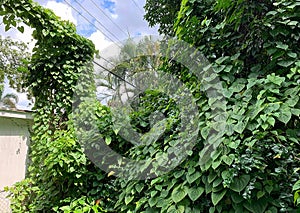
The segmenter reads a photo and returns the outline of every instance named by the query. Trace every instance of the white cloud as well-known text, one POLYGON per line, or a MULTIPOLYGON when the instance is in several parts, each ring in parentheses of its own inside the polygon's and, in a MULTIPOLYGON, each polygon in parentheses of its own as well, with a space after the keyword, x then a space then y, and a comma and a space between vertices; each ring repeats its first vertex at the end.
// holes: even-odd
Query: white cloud
MULTIPOLYGON (((145 35, 150 35, 157 34, 157 28, 149 28, 148 23, 144 19, 144 13, 143 7, 145 3, 145 0, 134 0, 139 6, 139 8, 134 4, 132 0, 109 0, 114 3, 114 7, 109 9, 103 7, 103 0, 93 0, 93 2, 89 0, 81 0, 80 3, 74 3, 74 7, 81 12, 81 14, 95 24, 103 33, 111 38, 111 39, 116 40, 116 36, 120 42, 121 41, 128 38, 128 34, 133 37, 140 34, 145 35), (95 19, 105 26, 105 30, 95 19), (79 5, 89 11, 87 12, 83 10, 79 5), (110 35, 113 34, 114 36, 110 35)), ((89 31, 81 25, 85 25, 89 27, 89 29, 93 28, 93 30, 89 30, 91 32, 97 29, 89 23, 83 18, 75 12, 78 22, 78 29, 80 33, 85 34, 89 31)))
POLYGON ((77 25, 77 21, 72 14, 72 10, 71 7, 65 4, 59 2, 53 1, 48 1, 45 5, 45 7, 50 9, 53 10, 56 15, 62 18, 62 20, 67 20, 72 22, 76 25, 77 25))
POLYGON ((111 14, 111 16, 113 19, 117 19, 119 16, 116 14, 111 14))
MULTIPOLYGON (((144 15, 145 13, 143 7, 145 4, 145 0, 135 0, 135 1, 139 8, 133 3, 133 0, 115 0, 115 6, 116 4, 115 12, 118 16, 119 17, 115 20, 117 24, 123 28, 124 30, 129 32, 130 36, 134 36, 139 34, 146 35, 151 35, 158 34, 157 29, 158 28, 150 28, 148 25, 147 21, 144 20, 144 15)), ((121 32, 114 31, 114 33, 119 33, 121 32)), ((122 38, 126 40, 126 37, 122 38)))
POLYGON ((100 51, 106 48, 110 45, 113 44, 111 41, 107 40, 103 34, 103 33, 98 30, 98 31, 95 32, 91 34, 92 35, 88 38, 95 44, 96 49, 100 51))

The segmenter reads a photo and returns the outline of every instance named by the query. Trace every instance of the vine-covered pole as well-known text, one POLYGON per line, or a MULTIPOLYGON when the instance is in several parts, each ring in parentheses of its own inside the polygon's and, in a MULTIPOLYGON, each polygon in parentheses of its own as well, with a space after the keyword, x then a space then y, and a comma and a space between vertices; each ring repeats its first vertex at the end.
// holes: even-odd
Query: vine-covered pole
POLYGON ((43 172, 43 162, 49 152, 47 144, 55 140, 55 132, 59 130, 65 129, 72 109, 72 100, 75 87, 80 74, 88 69, 92 71, 90 64, 93 59, 95 51, 94 44, 89 40, 77 34, 75 25, 68 21, 63 21, 50 10, 44 8, 31 0, 3 0, 0 4, 0 13, 7 31, 13 26, 23 33, 24 28, 21 24, 25 24, 34 29, 32 36, 36 41, 32 56, 29 65, 29 76, 26 80, 26 84, 33 95, 35 99, 34 112, 34 120, 30 158, 31 158, 31 165, 29 168, 29 177, 34 177, 33 179, 38 183, 39 177, 43 172))

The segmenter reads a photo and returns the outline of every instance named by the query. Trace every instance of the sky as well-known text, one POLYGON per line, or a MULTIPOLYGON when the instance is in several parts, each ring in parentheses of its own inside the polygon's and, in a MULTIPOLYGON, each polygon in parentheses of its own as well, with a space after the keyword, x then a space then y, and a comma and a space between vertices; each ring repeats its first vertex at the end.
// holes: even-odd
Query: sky
MULTIPOLYGON (((130 36, 131 37, 147 35, 157 35, 157 27, 150 28, 147 22, 142 18, 145 12, 143 8, 146 0, 35 0, 41 5, 54 11, 56 15, 61 17, 64 20, 68 20, 74 23, 77 29, 77 33, 93 41, 96 47, 100 52, 101 56, 101 51, 115 42, 123 41, 130 36)), ((14 39, 21 40, 29 44, 29 49, 32 50, 34 46, 34 42, 31 35, 33 31, 32 29, 26 26, 24 33, 20 33, 19 31, 12 29, 7 32, 5 32, 3 23, 0 26, 0 36, 9 36, 14 39)), ((29 103, 26 97, 26 94, 18 94, 19 100, 17 107, 19 109, 30 109, 29 103)), ((6 84, 4 93, 18 93, 10 88, 6 84)))

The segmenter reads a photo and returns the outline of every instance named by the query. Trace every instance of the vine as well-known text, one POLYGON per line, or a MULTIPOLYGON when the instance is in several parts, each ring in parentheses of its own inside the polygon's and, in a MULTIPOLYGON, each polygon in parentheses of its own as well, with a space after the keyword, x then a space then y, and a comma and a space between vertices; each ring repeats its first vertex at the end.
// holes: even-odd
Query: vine
MULTIPOLYGON (((300 25, 297 19, 300 13, 299 1, 234 1, 224 0, 217 1, 183 0, 180 5, 172 6, 171 1, 155 0, 147 0, 148 9, 146 17, 153 25, 162 23, 160 31, 170 35, 175 33, 177 37, 193 45, 209 59, 215 72, 222 79, 223 94, 227 101, 228 118, 224 135, 221 144, 210 160, 203 165, 199 154, 203 147, 213 113, 206 96, 199 91, 199 85, 194 76, 189 74, 185 68, 172 62, 164 63, 159 69, 163 71, 174 74, 193 91, 199 111, 199 127, 201 131, 197 137, 197 143, 187 159, 171 172, 153 179, 136 181, 117 179, 99 170, 86 158, 75 137, 75 131, 70 116, 73 92, 78 78, 82 73, 89 74, 91 61, 95 51, 92 43, 76 34, 75 26, 68 22, 62 21, 49 10, 43 8, 30 0, 5 0, 0 5, 6 30, 12 26, 24 31, 19 23, 23 22, 35 29, 33 35, 37 42, 29 67, 30 74, 27 83, 36 98, 31 156, 32 163, 29 169, 28 178, 11 189, 13 196, 13 208, 15 212, 61 212, 95 212, 99 211, 118 212, 249 212, 257 213, 288 212, 297 211, 295 204, 299 204, 299 143, 300 107, 299 96, 300 66, 298 45, 300 25), (151 4, 170 12, 157 16, 159 11, 150 9, 151 4)), ((153 91, 146 91, 134 104, 135 111, 130 114, 131 124, 137 132, 145 133, 152 127, 148 116, 158 109, 172 120, 166 131, 158 141, 138 147, 133 147, 113 130, 113 119, 109 108, 96 103, 83 109, 84 114, 95 113, 99 130, 108 145, 125 156, 139 159, 148 156, 159 158, 163 150, 175 145, 178 134, 178 110, 173 101, 162 94, 158 94, 153 91)))
POLYGON ((11 191, 13 194, 13 200, 12 207, 15 212, 25 212, 48 211, 53 210, 53 207, 63 205, 63 200, 76 194, 84 193, 84 186, 79 187, 83 182, 87 182, 85 175, 80 179, 81 174, 88 173, 85 166, 91 165, 85 158, 80 146, 75 142, 74 131, 72 127, 72 123, 68 121, 72 108, 72 100, 75 85, 79 76, 83 71, 92 72, 91 64, 95 51, 94 44, 89 40, 78 35, 76 31, 75 25, 68 21, 63 21, 50 10, 44 8, 31 0, 5 0, 0 3, 1 14, 6 31, 15 26, 20 32, 24 31, 23 23, 34 29, 32 36, 37 41, 35 45, 29 65, 29 73, 26 81, 26 85, 35 98, 34 113, 34 120, 30 157, 31 162, 28 170, 27 179, 17 184, 11 191), (64 168, 66 162, 69 169, 60 172, 57 166, 64 168), (77 171, 75 172, 71 164, 75 164, 77 171))

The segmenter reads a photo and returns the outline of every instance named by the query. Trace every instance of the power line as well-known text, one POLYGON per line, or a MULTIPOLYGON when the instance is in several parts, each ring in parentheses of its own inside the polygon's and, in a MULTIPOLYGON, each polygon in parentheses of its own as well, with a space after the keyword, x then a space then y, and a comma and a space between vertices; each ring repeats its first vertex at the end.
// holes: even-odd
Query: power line
POLYGON ((86 12, 100 24, 100 26, 101 26, 110 34, 117 40, 118 40, 120 39, 116 37, 115 34, 114 34, 104 25, 99 21, 98 20, 95 16, 94 16, 81 4, 76 0, 74 1, 86 12))
MULTIPOLYGON (((76 3, 80 5, 80 7, 84 10, 93 18, 102 26, 109 32, 118 40, 118 38, 116 38, 114 34, 109 31, 103 24, 99 22, 95 16, 94 16, 84 7, 76 0, 75 1, 76 3)), ((91 0, 97 8, 103 12, 105 16, 107 16, 111 21, 112 22, 123 32, 124 32, 126 36, 126 34, 117 24, 110 19, 110 17, 105 14, 103 10, 101 10, 93 0, 91 0)), ((112 65, 115 66, 115 64, 114 64, 107 59, 101 56, 102 59, 112 65)), ((119 47, 121 46, 117 45, 114 41, 114 45, 115 44, 119 47)), ((95 24, 94 26, 96 27, 95 24)))
POLYGON ((111 17, 106 14, 104 10, 99 7, 95 2, 96 1, 90 0, 95 6, 98 10, 102 12, 102 14, 104 14, 117 28, 127 36, 127 33, 117 24, 111 19, 111 17))
POLYGON ((82 13, 75 8, 69 3, 65 0, 63 1, 65 2, 80 15, 92 25, 102 33, 115 44, 119 47, 122 48, 116 43, 115 42, 111 37, 106 34, 94 24, 87 18, 83 15, 82 14, 82 13))
POLYGON ((116 66, 116 65, 107 59, 101 56, 99 57, 101 58, 105 61, 114 66, 116 66))
POLYGON ((145 12, 140 8, 140 7, 135 0, 132 0, 132 1, 137 8, 143 13, 145 12))
MULTIPOLYGON (((70 6, 79 14, 86 20, 100 31, 106 36, 108 35, 106 35, 96 26, 88 19, 83 15, 76 9, 67 2, 65 1, 67 0, 63 0, 70 6)), ((100 56, 103 60, 114 66, 116 66, 116 65, 112 63, 112 62, 105 58, 101 56, 100 56)), ((109 38, 112 42, 120 48, 122 47, 119 45, 110 38, 109 38)), ((94 19, 96 17, 94 17, 91 15, 94 19)), ((102 68, 103 68, 103 67, 101 64, 102 68)), ((105 68, 106 70, 108 69, 106 68, 105 68)), ((83 6, 82 8, 84 9, 83 6)), ((95 63, 97 63, 96 61, 95 63)))
POLYGON ((137 87, 131 83, 129 82, 124 78, 113 72, 100 64, 98 62, 94 61, 92 62, 106 71, 110 73, 121 80, 137 89, 137 87))
MULTIPOLYGON (((124 78, 113 72, 107 68, 103 66, 94 60, 93 59, 93 63, 100 67, 111 74, 128 84, 134 87, 135 89, 136 87, 136 86, 129 82, 124 78)), ((106 35, 97 27, 84 16, 76 9, 69 3, 65 0, 64 1, 80 15, 91 24, 95 27, 106 36, 114 43, 119 47, 121 48, 118 44, 114 42, 111 38, 106 35)), ((102 59, 111 64, 114 66, 115 66, 114 64, 103 57, 101 57, 102 59)), ((77 2, 85 11, 86 9, 84 8, 77 2)), ((95 17, 91 15, 94 19, 95 17)), ((90 14, 89 11, 88 13, 90 14)))

